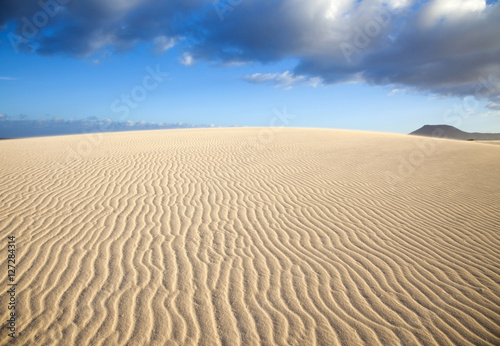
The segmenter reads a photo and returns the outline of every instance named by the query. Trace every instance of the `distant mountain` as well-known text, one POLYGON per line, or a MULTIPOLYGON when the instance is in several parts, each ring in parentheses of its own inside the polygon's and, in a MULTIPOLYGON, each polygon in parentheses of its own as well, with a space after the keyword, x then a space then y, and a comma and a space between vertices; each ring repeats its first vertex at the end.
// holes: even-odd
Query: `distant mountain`
POLYGON ((410 133, 410 135, 414 135, 423 136, 443 138, 461 140, 500 140, 500 133, 471 133, 462 131, 452 126, 448 125, 425 125, 419 129, 415 131, 410 133))

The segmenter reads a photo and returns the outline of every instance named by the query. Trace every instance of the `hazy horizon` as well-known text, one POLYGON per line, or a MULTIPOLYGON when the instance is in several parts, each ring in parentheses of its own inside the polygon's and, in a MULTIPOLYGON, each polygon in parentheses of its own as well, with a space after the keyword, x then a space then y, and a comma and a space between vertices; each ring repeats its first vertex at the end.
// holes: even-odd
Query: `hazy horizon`
MULTIPOLYGON (((81 119, 69 119, 57 118, 47 119, 43 118, 37 119, 28 119, 24 118, 12 119, 5 117, 0 119, 0 139, 9 139, 52 136, 100 133, 121 132, 151 130, 186 129, 193 128, 222 128, 253 127, 251 126, 219 126, 215 124, 194 124, 181 122, 177 123, 151 122, 142 121, 138 122, 126 121, 113 121, 109 118, 105 119, 99 119, 95 117, 89 117, 81 119)), ((407 133, 383 131, 367 131, 372 132, 404 134, 408 134, 422 128, 424 125, 441 126, 446 124, 423 124, 422 126, 407 133)), ((345 128, 323 127, 325 129, 359 130, 355 128, 345 128)), ((277 127, 302 128, 308 128, 312 129, 320 127, 303 127, 287 126, 284 124, 277 127)), ((467 129, 461 129, 468 134, 476 131, 467 131, 467 129)), ((491 132, 481 132, 484 133, 493 133, 491 132)), ((291 120, 293 116, 289 115, 291 120)))

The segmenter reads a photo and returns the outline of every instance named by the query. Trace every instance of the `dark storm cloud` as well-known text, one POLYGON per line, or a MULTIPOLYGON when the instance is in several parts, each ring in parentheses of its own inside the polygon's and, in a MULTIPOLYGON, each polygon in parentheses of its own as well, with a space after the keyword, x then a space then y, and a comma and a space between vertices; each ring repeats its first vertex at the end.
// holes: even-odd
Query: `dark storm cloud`
MULTIPOLYGON (((288 58, 296 59, 297 65, 287 76, 288 81, 321 78, 324 84, 348 82, 363 82, 376 85, 392 85, 396 88, 445 96, 463 96, 472 95, 489 100, 491 109, 497 109, 500 102, 500 7, 497 1, 471 0, 436 0, 424 1, 402 0, 273 0, 198 0, 184 1, 136 0, 44 0, 40 1, 7 1, 0 16, 0 26, 14 28, 19 49, 30 49, 42 54, 67 54, 77 57, 83 57, 132 49, 137 43, 150 42, 158 54, 178 43, 185 52, 183 61, 186 65, 203 60, 226 64, 252 62, 273 62, 288 58), (40 12, 48 13, 46 22, 40 12)), ((260 82, 262 74, 244 78, 251 82, 260 82)))
POLYGON ((10 21, 16 30, 9 35, 9 40, 15 49, 23 50, 30 49, 44 55, 59 54, 68 54, 75 57, 85 57, 102 52, 107 49, 114 51, 125 51, 133 48, 135 44, 146 41, 154 42, 157 38, 175 36, 185 31, 183 27, 200 8, 200 1, 112 0, 31 0, 14 2, 10 0, 0 16, 0 26, 5 26, 10 21))

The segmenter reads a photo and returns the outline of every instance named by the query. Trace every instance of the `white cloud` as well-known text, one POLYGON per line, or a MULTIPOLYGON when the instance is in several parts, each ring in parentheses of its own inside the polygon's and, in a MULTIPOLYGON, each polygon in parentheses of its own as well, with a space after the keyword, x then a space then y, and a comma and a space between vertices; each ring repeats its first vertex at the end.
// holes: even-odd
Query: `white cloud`
POLYGON ((492 110, 500 111, 500 103, 494 102, 490 102, 489 104, 488 102, 487 108, 491 109, 492 110))
POLYGON ((383 3, 387 3, 388 6, 392 9, 396 9, 405 8, 413 4, 414 2, 414 0, 390 0, 384 1, 382 0, 383 3))
POLYGON ((421 22, 424 27, 429 27, 434 25, 443 19, 447 20, 449 22, 455 22, 467 16, 478 14, 486 8, 486 4, 485 0, 433 0, 427 4, 421 14, 421 22))
POLYGON ((0 80, 16 80, 18 79, 14 77, 4 76, 0 76, 0 80))
POLYGON ((307 77, 300 75, 295 75, 289 71, 285 71, 285 72, 279 75, 275 78, 275 83, 277 87, 288 86, 290 86, 299 82, 305 79, 307 77))
POLYGON ((162 35, 161 35, 159 36, 158 36, 153 39, 154 49, 155 53, 158 54, 164 53, 164 52, 173 47, 174 47, 177 42, 175 38, 162 35))
POLYGON ((493 116, 500 117, 500 110, 491 110, 489 111, 488 111, 479 115, 482 117, 488 117, 493 116))
POLYGON ((392 96, 395 95, 395 94, 400 92, 400 89, 394 88, 396 89, 394 89, 390 92, 389 92, 388 96, 392 96))
POLYGON ((311 77, 313 78, 309 78, 307 82, 309 83, 307 84, 315 88, 322 83, 322 82, 321 78, 317 77, 311 77))
POLYGON ((268 82, 272 83, 276 87, 282 87, 286 90, 290 90, 296 85, 302 85, 316 87, 323 82, 320 77, 307 77, 303 75, 296 75, 289 71, 286 71, 280 74, 276 73, 266 73, 268 74, 256 73, 251 75, 245 76, 242 79, 251 83, 264 83, 268 82))
POLYGON ((243 77, 243 79, 249 82, 254 83, 262 83, 270 80, 276 78, 277 74, 275 73, 270 73, 264 74, 260 73, 256 73, 251 75, 243 77))
POLYGON ((337 1, 328 1, 326 5, 325 18, 330 19, 336 19, 338 18, 350 8, 351 8, 353 1, 351 0, 339 0, 337 1))
POLYGON ((184 53, 180 59, 180 63, 186 66, 191 66, 194 62, 193 57, 190 53, 186 52, 187 53, 184 53))

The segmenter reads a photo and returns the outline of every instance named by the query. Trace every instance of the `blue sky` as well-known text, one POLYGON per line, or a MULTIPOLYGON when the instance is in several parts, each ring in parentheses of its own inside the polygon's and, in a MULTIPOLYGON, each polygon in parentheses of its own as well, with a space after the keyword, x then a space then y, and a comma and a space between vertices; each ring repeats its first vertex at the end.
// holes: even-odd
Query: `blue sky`
MULTIPOLYGON (((34 2, 31 8, 8 8, 9 15, 0 18, 0 103, 0 116, 4 119, 82 119, 90 116, 117 121, 210 124, 218 126, 269 126, 275 112, 286 112, 294 116, 287 126, 339 128, 401 133, 408 133, 426 124, 449 124, 471 132, 500 132, 500 119, 498 110, 500 45, 498 35, 488 35, 488 30, 499 33, 498 4, 474 1, 460 10, 449 10, 444 0, 425 3, 406 1, 365 1, 370 7, 360 9, 356 2, 346 0, 337 3, 344 6, 342 16, 350 15, 348 30, 338 28, 335 14, 321 27, 297 17, 305 11, 293 1, 270 1, 281 5, 278 12, 271 4, 267 14, 257 14, 258 1, 244 0, 219 16, 216 8, 203 1, 191 1, 189 5, 157 10, 184 18, 181 22, 162 20, 152 25, 138 21, 136 13, 150 14, 156 7, 141 7, 142 1, 109 0, 113 5, 122 4, 120 22, 109 21, 118 11, 110 5, 107 9, 93 7, 84 11, 70 2, 42 26, 26 47, 12 45, 12 37, 25 38, 23 17, 34 23, 37 12, 48 12, 34 2), (368 47, 356 45, 356 30, 375 30, 373 18, 381 10, 391 9, 391 24, 379 25, 380 33, 369 38, 368 47), (431 54, 441 42, 434 42, 437 31, 450 47, 437 56, 431 54), (470 31, 477 30, 475 40, 483 40, 483 45, 477 45, 457 30, 465 25, 470 31), (490 79, 485 96, 478 98, 476 91, 486 77, 490 79), (269 31, 261 32, 252 24, 256 19, 269 31), (346 59, 345 42, 356 51, 346 59), (92 9, 102 21, 84 17, 92 9), (348 35, 341 40, 329 38, 338 32, 348 35), (447 62, 433 70, 425 66, 442 62, 447 62), (293 27, 281 28, 292 19, 297 21, 293 27), (283 22, 275 19, 283 12, 283 22), (128 105, 123 95, 131 95, 128 105), (75 44, 79 39, 87 44, 75 44), (75 28, 79 22, 88 23, 75 28), (100 26, 99 36, 94 31, 100 26)), ((310 5, 324 6, 329 1, 315 0, 310 5)))

